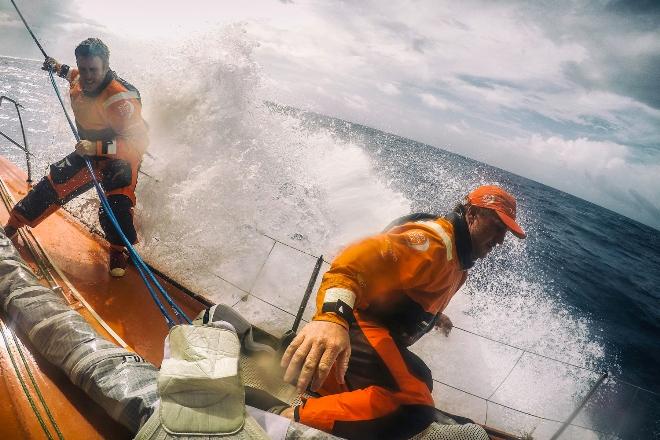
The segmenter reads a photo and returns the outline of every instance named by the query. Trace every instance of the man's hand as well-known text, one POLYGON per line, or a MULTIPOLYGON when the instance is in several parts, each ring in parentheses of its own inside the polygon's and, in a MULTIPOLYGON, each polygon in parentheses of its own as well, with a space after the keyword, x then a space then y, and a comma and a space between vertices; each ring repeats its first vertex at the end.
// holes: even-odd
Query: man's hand
POLYGON ((96 143, 91 141, 85 140, 80 140, 75 146, 75 150, 79 155, 84 156, 86 155, 91 156, 96 155, 96 143))
POLYGON ((284 381, 291 383, 298 377, 296 388, 299 393, 303 393, 311 382, 312 391, 318 390, 325 381, 333 365, 337 361, 336 378, 339 383, 344 383, 344 376, 347 370, 351 351, 348 331, 340 325, 332 322, 320 321, 311 321, 302 330, 293 340, 283 355, 281 366, 286 369, 284 381))
POLYGON ((42 70, 49 71, 51 71, 57 74, 58 74, 61 67, 61 65, 58 61, 51 57, 46 57, 42 67, 42 70))
POLYGON ((449 317, 444 314, 441 313, 437 322, 436 323, 435 327, 440 330, 442 330, 445 336, 448 337, 452 328, 453 328, 453 324, 449 317))

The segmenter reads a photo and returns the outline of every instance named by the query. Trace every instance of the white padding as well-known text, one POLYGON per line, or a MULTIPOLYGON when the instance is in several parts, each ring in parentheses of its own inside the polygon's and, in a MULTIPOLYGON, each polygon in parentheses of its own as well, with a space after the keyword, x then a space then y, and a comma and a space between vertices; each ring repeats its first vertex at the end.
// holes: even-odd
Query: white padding
POLYGON ((137 93, 130 91, 126 91, 128 92, 121 92, 113 95, 107 99, 106 100, 103 104, 104 108, 106 108, 113 104, 114 103, 123 100, 138 99, 138 97, 137 93))
POLYGON ((326 290, 324 298, 324 303, 335 303, 340 300, 352 308, 354 308, 356 296, 351 290, 344 288, 340 288, 334 287, 326 290))
POLYGON ((159 410, 161 422, 165 430, 170 433, 184 434, 227 435, 236 433, 244 427, 245 415, 243 387, 238 372, 238 360, 240 349, 240 343, 236 334, 228 330, 205 326, 191 326, 181 325, 171 329, 166 341, 169 346, 169 357, 163 360, 158 380, 158 388, 161 399, 161 404, 159 410))
POLYGON ((418 224, 428 227, 437 233, 442 240, 445 246, 446 250, 446 255, 447 261, 451 261, 453 258, 453 249, 452 240, 442 226, 432 221, 423 221, 418 224))

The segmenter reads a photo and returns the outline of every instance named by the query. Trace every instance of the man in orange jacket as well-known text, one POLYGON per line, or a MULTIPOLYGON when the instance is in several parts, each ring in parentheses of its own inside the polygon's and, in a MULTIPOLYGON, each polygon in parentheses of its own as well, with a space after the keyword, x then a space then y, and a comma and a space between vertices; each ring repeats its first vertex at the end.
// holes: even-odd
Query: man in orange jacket
POLYGON ((407 438, 425 429, 435 418, 431 373, 427 366, 407 348, 435 326, 451 328, 451 321, 441 313, 466 279, 468 270, 477 259, 483 258, 497 245, 502 243, 508 230, 521 239, 526 235, 516 221, 516 199, 498 186, 482 186, 469 193, 465 201, 446 217, 428 216, 410 216, 382 233, 349 246, 334 261, 329 271, 324 275, 317 297, 317 311, 313 319, 290 344, 282 359, 286 381, 297 381, 298 392, 303 392, 309 385, 320 396, 307 399, 302 405, 284 410, 282 414, 305 424, 345 438, 407 438))
MULTIPOLYGON (((139 91, 109 68, 109 49, 99 38, 88 38, 79 44, 75 50, 77 69, 60 64, 50 57, 44 63, 44 70, 51 70, 69 81, 71 102, 80 139, 72 153, 50 166, 50 172, 11 210, 9 222, 4 227, 7 236, 12 237, 24 224, 34 228, 43 220, 71 199, 91 188, 93 184, 83 157, 91 160, 97 179, 102 185, 114 214, 123 232, 131 244, 137 242, 137 236, 133 223, 133 208, 136 202, 135 193, 138 171, 143 155, 148 145, 147 126, 141 115, 141 100, 139 91)), ((124 244, 102 206, 99 210, 99 222, 111 247, 109 266, 111 276, 124 276, 127 258, 124 252, 124 244)))

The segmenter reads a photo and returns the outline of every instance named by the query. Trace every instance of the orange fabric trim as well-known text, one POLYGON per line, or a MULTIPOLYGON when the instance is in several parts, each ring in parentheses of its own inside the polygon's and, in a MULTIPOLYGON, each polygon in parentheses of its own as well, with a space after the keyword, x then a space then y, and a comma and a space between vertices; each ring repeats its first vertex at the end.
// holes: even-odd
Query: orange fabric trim
MULTIPOLYGON (((82 186, 92 181, 87 167, 83 167, 81 170, 68 180, 61 184, 55 184, 49 174, 48 178, 55 191, 59 199, 63 199, 82 186)), ((136 203, 135 188, 137 184, 138 167, 140 162, 137 152, 122 158, 128 161, 131 167, 131 184, 123 187, 108 191, 104 194, 109 195, 120 194, 128 196, 134 207, 136 203)), ((91 161, 97 180, 102 181, 101 171, 109 161, 105 160, 99 161, 91 161)))
POLYGON ((365 389, 348 392, 317 398, 310 398, 298 410, 300 422, 306 425, 331 433, 334 426, 335 421, 366 420, 373 419, 392 412, 398 408, 399 404, 392 398, 393 394, 382 388, 373 386, 365 389))
MULTIPOLYGON (((137 152, 140 156, 145 152, 149 144, 148 130, 142 116, 142 108, 140 102, 136 99, 122 99, 105 108, 104 104, 108 98, 119 93, 130 91, 117 80, 112 80, 98 96, 90 97, 85 95, 78 81, 72 79, 70 91, 71 105, 78 125, 88 130, 103 130, 112 129, 116 134, 115 142, 117 149, 117 154, 110 157, 118 157, 129 150, 137 152)), ((104 156, 101 146, 97 145, 97 156, 104 156)))
MULTIPOLYGON (((456 250, 453 227, 450 222, 444 219, 439 219, 434 222, 444 230, 452 242, 451 259, 447 259, 447 249, 443 240, 433 229, 417 223, 410 223, 394 228, 386 233, 367 238, 349 246, 334 260, 329 271, 324 274, 316 299, 317 309, 314 319, 320 318, 326 290, 335 287, 351 290, 356 296, 355 310, 363 310, 371 306, 383 309, 394 306, 404 294, 421 305, 427 312, 435 314, 443 310, 460 286, 466 274, 461 270, 456 250)), ((334 322, 333 318, 323 318, 334 322)))
MULTIPOLYGON (((361 318, 359 313, 355 313, 357 322, 369 342, 390 371, 399 386, 399 391, 394 391, 378 386, 371 386, 364 389, 329 394, 319 398, 310 398, 298 410, 301 423, 332 433, 335 421, 359 421, 376 419, 387 415, 395 411, 402 405, 419 404, 423 405, 434 406, 434 402, 431 393, 426 384, 411 374, 398 348, 391 337, 388 330, 361 318)), ((334 375, 330 374, 322 389, 323 393, 342 390, 342 385, 336 383, 334 375)))
POLYGON ((69 74, 68 72, 67 78, 70 84, 74 84, 72 83, 77 80, 79 76, 79 72, 77 68, 71 67, 70 66, 69 74))

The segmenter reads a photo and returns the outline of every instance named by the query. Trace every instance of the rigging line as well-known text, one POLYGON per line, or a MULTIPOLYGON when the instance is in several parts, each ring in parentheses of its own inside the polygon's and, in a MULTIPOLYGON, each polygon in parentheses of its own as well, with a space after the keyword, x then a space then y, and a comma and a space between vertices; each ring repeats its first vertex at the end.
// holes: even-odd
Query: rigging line
POLYGON ((14 145, 20 149, 27 154, 28 154, 34 157, 34 154, 30 152, 23 146, 1 131, 0 130, 0 135, 2 136, 14 145))
POLYGON ((283 242, 277 238, 273 237, 266 233, 259 230, 259 229, 255 228, 256 231, 262 235, 280 244, 288 247, 299 252, 300 253, 310 256, 317 259, 320 257, 311 253, 297 248, 290 244, 283 242))
POLYGON ((5 100, 6 100, 14 104, 16 107, 25 108, 22 104, 19 103, 15 100, 5 95, 1 95, 0 98, 0 106, 2 105, 2 101, 5 100))
MULTIPOLYGON (((161 294, 172 308, 176 316, 185 323, 191 324, 192 322, 183 311, 162 286, 148 266, 134 248, 128 241, 124 235, 124 242, 129 245, 127 246, 130 255, 131 254, 134 262, 137 260, 144 271, 159 290, 161 294)), ((110 207, 106 198, 105 202, 108 207, 110 207)), ((109 218, 113 219, 114 215, 109 218)), ((116 227, 119 227, 118 222, 116 227)), ((119 229, 120 233, 121 229, 119 229)), ((116 224, 116 217, 115 222, 116 224)))
MULTIPOLYGON (((282 241, 266 233, 261 231, 257 227, 253 228, 260 234, 280 244, 288 247, 298 252, 312 257, 317 259, 320 257, 311 253, 300 249, 288 243, 282 241)), ((331 261, 323 259, 323 263, 330 265, 331 261)), ((320 256, 323 257, 323 255, 320 256)))
POLYGON ((480 396, 475 394, 456 387, 436 379, 432 379, 441 384, 462 392, 466 394, 470 395, 486 402, 501 406, 508 409, 527 415, 540 419, 559 423, 563 423, 561 421, 549 418, 544 417, 534 414, 517 409, 497 402, 492 401, 480 396))
POLYGON ((604 380, 606 380, 608 373, 604 372, 598 379, 588 392, 580 401, 575 409, 571 413, 561 426, 555 433, 551 438, 551 440, 556 440, 560 437, 567 427, 571 425, 572 421, 575 419, 598 389, 604 380))
MULTIPOLYGON (((105 322, 78 291, 59 267, 34 235, 31 230, 28 230, 28 234, 34 241, 41 254, 43 254, 49 265, 63 282, 66 286, 73 298, 81 304, 87 311, 116 342, 118 345, 131 351, 135 351, 105 322)), ((62 294, 64 297, 64 292, 61 286, 57 286, 62 290, 62 294)))
POLYGON ((595 373, 602 374, 603 371, 594 370, 589 368, 572 364, 568 362, 563 361, 525 349, 499 340, 494 339, 466 329, 456 326, 453 327, 465 332, 506 346, 527 352, 528 353, 537 356, 560 363, 576 368, 581 369, 595 373))
POLYGON ((138 172, 155 181, 158 183, 161 183, 161 180, 139 169, 138 172))
MULTIPOLYGON (((459 391, 483 401, 486 402, 486 415, 488 412, 488 403, 494 404, 516 412, 533 417, 544 420, 558 423, 562 423, 562 421, 545 417, 539 416, 539 415, 523 411, 519 409, 511 407, 501 403, 493 401, 478 395, 441 381, 437 379, 432 380, 455 390, 459 391)), ((574 426, 596 432, 606 434, 605 432, 597 430, 592 428, 580 425, 574 424, 569 425, 574 426)))
POLYGON ((254 288, 256 284, 259 280, 260 276, 274 249, 277 243, 275 241, 270 248, 270 249, 259 268, 254 279, 254 280, 248 290, 251 292, 254 288))
MULTIPOLYGON (((175 324, 174 320, 169 316, 162 303, 158 298, 151 285, 145 281, 145 284, 152 298, 160 310, 166 322, 166 325, 170 328, 174 326, 175 324)), ((144 281, 145 280, 144 275, 143 269, 139 265, 135 265, 144 281)))
POLYGON ((486 400, 490 400, 500 387, 504 384, 511 374, 519 362, 526 352, 526 351, 523 350, 518 358, 510 370, 505 377, 500 383, 494 390, 486 400))
POLYGON ((48 56, 44 50, 33 32, 21 13, 14 0, 10 0, 12 4, 16 10, 18 14, 25 26, 28 31, 32 37, 34 41, 46 59, 48 56))
POLYGON ((13 99, 3 95, 0 98, 0 106, 3 99, 10 101, 14 104, 20 126, 23 139, 23 145, 25 149, 26 155, 26 161, 28 178, 27 179, 28 184, 32 184, 32 170, 30 158, 31 153, 29 151, 28 143, 22 118, 20 108, 24 108, 23 106, 13 99))
MULTIPOLYGON (((492 401, 486 401, 489 403, 500 406, 507 409, 523 414, 539 419, 552 422, 561 423, 561 421, 545 417, 540 416, 530 413, 499 403, 492 401)), ((607 432, 592 428, 574 424, 571 423, 567 426, 571 426, 602 434, 610 434, 607 432)))
POLYGON ((50 410, 38 385, 32 373, 28 363, 24 355, 22 348, 15 331, 13 331, 7 324, 7 327, 11 333, 13 337, 17 350, 22 360, 28 375, 35 391, 50 421, 56 432, 59 439, 63 440, 64 438, 56 421, 50 410))
POLYGON ((633 384, 629 382, 625 381, 617 376, 610 375, 612 376, 609 377, 616 380, 616 381, 624 384, 638 389, 651 394, 655 396, 660 396, 660 393, 653 391, 637 385, 633 384))
POLYGON ((26 232, 19 229, 19 234, 31 253, 37 266, 43 277, 49 285, 50 289, 56 290, 57 288, 61 289, 61 288, 54 279, 49 271, 42 257, 38 253, 33 243, 29 240, 26 232))
POLYGON ((89 160, 85 158, 88 170, 94 182, 97 193, 101 201, 103 207, 115 228, 119 233, 120 237, 127 248, 132 259, 152 297, 165 317, 169 327, 174 326, 174 321, 169 315, 146 278, 145 271, 150 275, 156 286, 160 289, 161 293, 172 307, 176 316, 181 319, 176 306, 171 299, 160 285, 141 259, 128 240, 121 229, 102 190, 100 185, 95 176, 93 169, 89 160))
MULTIPOLYGON (((576 368, 599 374, 605 373, 602 371, 591 369, 587 367, 580 366, 564 361, 553 358, 549 356, 540 354, 505 342, 468 330, 458 326, 452 327, 476 336, 485 339, 516 349, 524 351, 530 354, 570 366, 576 368)), ((635 384, 626 381, 620 378, 619 376, 608 373, 608 377, 626 385, 636 388, 656 396, 660 396, 660 393, 656 392, 635 384)))
POLYGON ((55 440, 46 425, 37 407, 21 374, 13 354, 9 346, 9 342, 5 334, 5 330, 10 331, 1 319, 0 321, 0 332, 4 341, 7 352, 9 356, 15 372, 23 391, 27 398, 31 408, 38 420, 44 432, 49 440, 55 440))

